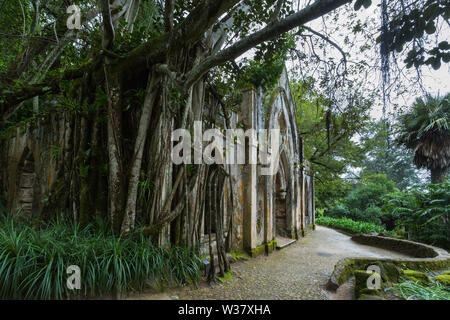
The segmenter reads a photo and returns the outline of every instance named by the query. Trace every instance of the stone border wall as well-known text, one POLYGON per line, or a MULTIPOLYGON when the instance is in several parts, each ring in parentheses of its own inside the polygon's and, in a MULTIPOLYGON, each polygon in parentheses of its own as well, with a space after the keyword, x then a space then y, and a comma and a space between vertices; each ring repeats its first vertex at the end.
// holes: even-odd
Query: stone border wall
POLYGON ((366 235, 356 235, 351 237, 351 240, 364 245, 367 245, 389 250, 412 256, 412 257, 417 258, 433 258, 439 256, 439 252, 443 250, 442 254, 448 253, 444 250, 427 245, 407 240, 393 238, 389 237, 366 235))
POLYGON ((354 270, 366 270, 368 266, 372 265, 383 264, 383 265, 391 263, 400 268, 404 269, 425 270, 435 270, 444 269, 450 267, 450 255, 446 250, 439 248, 411 241, 380 236, 362 235, 356 235, 350 239, 361 244, 373 246, 398 252, 412 256, 412 258, 401 259, 383 258, 345 258, 338 261, 335 266, 332 274, 328 283, 328 289, 335 290, 352 276, 354 270))

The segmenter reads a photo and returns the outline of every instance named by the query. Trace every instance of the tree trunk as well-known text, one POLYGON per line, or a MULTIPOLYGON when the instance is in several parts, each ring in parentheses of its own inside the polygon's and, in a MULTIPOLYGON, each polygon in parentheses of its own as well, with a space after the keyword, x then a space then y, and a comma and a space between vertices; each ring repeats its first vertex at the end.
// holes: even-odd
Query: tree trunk
POLYGON ((81 116, 81 128, 80 132, 81 134, 77 160, 78 161, 77 168, 77 176, 79 176, 79 192, 80 190, 79 199, 79 221, 82 227, 88 225, 90 212, 91 204, 89 185, 89 176, 88 172, 91 172, 92 170, 89 166, 89 155, 86 154, 86 150, 88 149, 88 122, 85 116, 81 116))
POLYGON ((431 182, 432 184, 436 184, 444 182, 446 174, 447 169, 436 168, 435 169, 431 169, 431 182))
POLYGON ((134 228, 136 213, 136 209, 137 195, 144 147, 146 142, 147 133, 150 122, 151 113, 156 99, 157 92, 156 87, 160 77, 153 73, 148 80, 147 92, 143 106, 139 124, 137 136, 135 141, 133 158, 128 187, 128 192, 126 204, 125 215, 122 224, 121 233, 127 233, 134 228))
POLYGON ((118 73, 113 73, 109 71, 109 66, 105 66, 105 72, 108 102, 108 137, 109 175, 109 179, 108 183, 109 189, 109 205, 110 219, 115 232, 120 232, 121 224, 123 217, 125 186, 122 158, 123 160, 122 137, 122 121, 121 98, 121 85, 118 73))

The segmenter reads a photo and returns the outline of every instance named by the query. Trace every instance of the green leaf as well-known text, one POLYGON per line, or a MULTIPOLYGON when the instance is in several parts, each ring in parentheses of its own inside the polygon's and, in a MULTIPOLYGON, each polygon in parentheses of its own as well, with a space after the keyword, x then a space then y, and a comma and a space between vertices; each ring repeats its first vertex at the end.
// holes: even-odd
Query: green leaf
POLYGON ((432 34, 436 32, 436 27, 433 21, 430 22, 426 25, 425 30, 427 33, 428 34, 432 34))
POLYGON ((366 9, 372 4, 372 1, 370 0, 364 0, 363 5, 366 9))
POLYGON ((357 0, 354 5, 354 9, 357 11, 362 7, 363 3, 365 0, 357 0))
POLYGON ((439 58, 435 58, 431 65, 433 66, 431 67, 435 70, 438 70, 441 66, 441 62, 439 58))

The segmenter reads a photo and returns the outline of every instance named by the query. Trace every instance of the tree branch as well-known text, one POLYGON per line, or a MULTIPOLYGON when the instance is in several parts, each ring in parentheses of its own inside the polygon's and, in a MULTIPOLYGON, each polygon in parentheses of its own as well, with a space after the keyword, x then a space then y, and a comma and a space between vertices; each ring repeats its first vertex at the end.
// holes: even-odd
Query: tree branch
MULTIPOLYGON (((173 30, 172 35, 166 33, 158 37, 154 38, 130 51, 125 58, 117 60, 111 65, 112 71, 117 72, 135 70, 136 67, 153 63, 160 63, 164 61, 167 52, 175 53, 182 49, 186 45, 194 42, 204 35, 207 29, 214 25, 221 15, 226 12, 239 2, 239 0, 203 0, 186 18, 183 22, 173 30)), ((24 83, 13 89, 1 92, 0 107, 0 115, 1 117, 16 105, 21 102, 35 96, 59 92, 59 87, 57 84, 64 80, 70 80, 81 78, 87 71, 91 72, 98 71, 101 75, 104 71, 99 68, 98 59, 95 59, 81 65, 64 70, 59 70, 50 76, 48 76, 39 83, 32 85, 28 83, 24 83), (52 86, 52 90, 47 89, 52 86)), ((102 0, 103 4, 102 9, 102 15, 105 15, 107 21, 110 14, 106 7, 108 0, 102 0)), ((108 28, 107 35, 111 37, 111 26, 108 24, 105 28, 108 28)), ((105 39, 105 45, 110 45, 110 39, 105 39)))
POLYGON ((284 2, 284 0, 278 0, 273 14, 271 20, 273 22, 275 22, 279 20, 279 16, 282 6, 282 5, 284 2))
POLYGON ((164 14, 166 32, 171 33, 173 29, 173 23, 174 19, 173 15, 174 7, 174 0, 166 0, 165 5, 165 16, 164 14))
POLYGON ((205 59, 196 67, 186 74, 186 79, 184 87, 185 91, 203 76, 208 70, 225 62, 236 58, 250 49, 261 43, 272 39, 280 35, 330 12, 346 4, 351 2, 351 0, 319 0, 314 3, 278 22, 268 25, 264 28, 240 40, 229 47, 205 59))
MULTIPOLYGON (((330 39, 326 36, 318 32, 307 26, 301 26, 306 30, 321 38, 329 43, 333 46, 342 54, 345 68, 345 71, 347 68, 347 59, 345 53, 340 47, 339 45, 330 39)), ((299 33, 298 33, 299 35, 301 34, 299 33)))
POLYGON ((184 207, 185 201, 180 201, 176 207, 173 211, 169 212, 172 203, 173 197, 174 197, 182 179, 184 175, 185 169, 183 165, 179 170, 174 184, 171 192, 167 199, 163 208, 159 215, 159 219, 149 227, 144 228, 143 232, 145 236, 153 235, 159 231, 163 226, 170 222, 174 219, 180 214, 184 207))
POLYGON ((101 3, 101 10, 103 21, 103 32, 102 47, 105 49, 109 50, 112 48, 115 37, 114 27, 113 24, 111 14, 111 10, 109 0, 102 0, 101 3))

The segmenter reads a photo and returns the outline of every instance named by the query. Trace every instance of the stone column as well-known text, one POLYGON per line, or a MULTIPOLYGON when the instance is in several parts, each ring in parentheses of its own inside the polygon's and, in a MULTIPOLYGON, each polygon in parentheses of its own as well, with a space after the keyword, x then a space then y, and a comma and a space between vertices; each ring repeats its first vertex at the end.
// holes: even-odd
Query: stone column
MULTIPOLYGON (((243 187, 243 211, 244 215, 243 220, 243 237, 244 235, 243 241, 244 249, 251 253, 256 247, 256 230, 257 208, 257 164, 249 164, 253 151, 251 144, 253 139, 249 139, 248 149, 246 146, 246 160, 243 166, 243 179, 242 183, 243 187)), ((243 93, 243 100, 241 106, 241 114, 245 130, 255 128, 256 120, 256 93, 252 90, 248 90, 243 93)))
POLYGON ((299 165, 295 165, 295 191, 296 195, 295 200, 295 222, 296 238, 298 239, 300 235, 302 227, 301 225, 302 221, 301 216, 302 212, 301 211, 301 179, 300 170, 298 166, 299 165))
POLYGON ((312 209, 312 223, 314 230, 315 228, 315 185, 314 176, 314 172, 312 172, 311 179, 311 189, 312 201, 311 205, 312 209))

